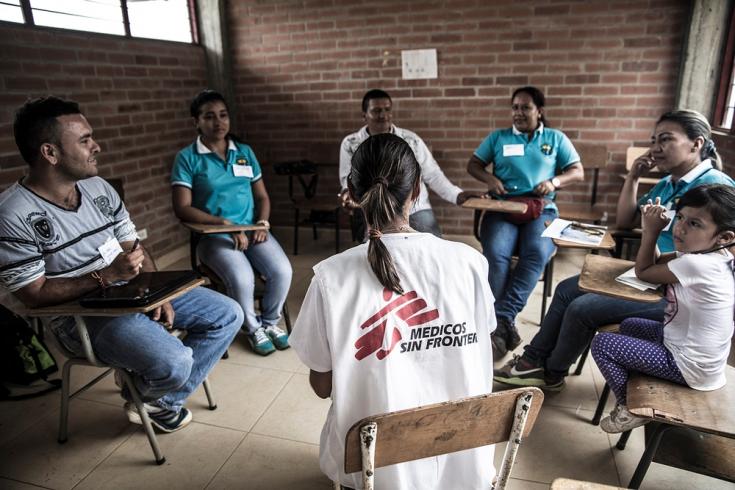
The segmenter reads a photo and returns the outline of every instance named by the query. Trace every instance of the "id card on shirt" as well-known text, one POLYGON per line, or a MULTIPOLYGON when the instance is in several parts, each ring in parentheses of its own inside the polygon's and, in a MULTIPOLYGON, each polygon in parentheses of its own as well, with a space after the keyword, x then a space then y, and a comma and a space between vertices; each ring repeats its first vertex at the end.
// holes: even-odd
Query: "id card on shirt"
POLYGON ((252 166, 248 165, 238 165, 233 165, 233 170, 234 176, 239 177, 244 177, 253 178, 253 170, 252 166))
POLYGON ((109 266, 113 262, 117 255, 123 252, 123 250, 120 244, 116 238, 109 238, 105 243, 97 248, 105 264, 109 266))
POLYGON ((524 144, 508 144, 503 146, 503 157, 514 156, 524 156, 524 144))

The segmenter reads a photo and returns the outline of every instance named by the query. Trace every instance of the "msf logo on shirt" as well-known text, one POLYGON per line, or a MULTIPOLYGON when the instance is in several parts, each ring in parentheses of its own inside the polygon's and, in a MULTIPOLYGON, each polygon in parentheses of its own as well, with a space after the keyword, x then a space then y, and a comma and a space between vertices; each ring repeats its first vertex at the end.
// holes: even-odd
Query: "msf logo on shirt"
POLYGON ((360 330, 366 332, 354 342, 357 350, 355 354, 356 360, 361 360, 375 353, 377 358, 381 360, 385 358, 402 338, 399 328, 400 323, 411 328, 419 326, 435 320, 440 316, 437 308, 429 309, 425 300, 418 297, 417 291, 410 291, 393 299, 394 293, 387 289, 383 289, 383 300, 389 303, 371 316, 360 325, 360 330))

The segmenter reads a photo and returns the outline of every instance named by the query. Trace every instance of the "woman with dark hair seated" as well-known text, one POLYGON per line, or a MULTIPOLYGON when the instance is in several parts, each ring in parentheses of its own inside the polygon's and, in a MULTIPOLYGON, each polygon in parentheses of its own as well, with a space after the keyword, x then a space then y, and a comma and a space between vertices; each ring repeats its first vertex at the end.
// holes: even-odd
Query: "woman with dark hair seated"
POLYGON ((558 130, 549 128, 545 116, 545 96, 539 89, 529 86, 516 89, 511 96, 512 127, 494 131, 486 137, 469 160, 468 173, 487 185, 488 191, 493 198, 523 201, 530 209, 523 215, 486 212, 481 224, 480 235, 483 252, 490 265, 489 282, 494 295, 498 328, 492 338, 494 355, 498 359, 521 344, 521 339, 515 324, 515 318, 525 306, 530 295, 555 249, 552 239, 540 237, 547 224, 559 215, 554 201, 557 190, 583 180, 584 175, 579 156, 568 137, 558 130), (519 258, 515 267, 511 272, 511 258, 516 252, 519 258), (492 173, 486 170, 492 166, 492 173))
MULTIPOLYGON (((173 208, 177 217, 186 222, 220 225, 225 224, 262 224, 269 228, 270 202, 262 177, 260 165, 252 149, 231 134, 229 113, 225 99, 220 93, 206 89, 194 99, 189 109, 199 136, 196 141, 179 152, 176 158, 171 178, 173 189, 173 208)), ((289 261, 279 244, 267 229, 251 232, 206 235, 198 242, 197 255, 203 263, 213 270, 226 286, 228 295, 239 303, 245 314, 244 329, 253 351, 261 355, 267 355, 278 349, 288 349, 288 335, 277 326, 290 286, 292 271, 289 261), (266 283, 260 315, 256 314, 254 306, 254 288, 256 273, 264 276, 266 283)))
MULTIPOLYGON (((364 209, 370 241, 317 264, 290 341, 302 361, 310 368, 310 382, 317 396, 333 400, 321 437, 320 462, 323 473, 347 487, 362 488, 360 473, 344 474, 345 434, 354 423, 367 416, 492 392, 490 334, 495 325, 492 297, 487 281, 488 262, 471 247, 414 231, 409 225, 409 213, 420 192, 420 168, 409 145, 399 137, 385 133, 367 138, 354 153, 348 186, 352 199, 364 209)), ((376 469, 376 488, 489 488, 494 474, 492 467, 492 445, 376 469)))

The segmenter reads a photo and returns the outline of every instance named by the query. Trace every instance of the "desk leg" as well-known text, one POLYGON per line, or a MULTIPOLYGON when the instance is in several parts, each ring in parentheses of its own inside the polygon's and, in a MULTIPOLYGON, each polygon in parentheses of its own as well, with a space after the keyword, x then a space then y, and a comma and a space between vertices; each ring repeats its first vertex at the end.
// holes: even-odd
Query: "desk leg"
POLYGON ((648 443, 630 482, 628 487, 632 489, 638 489, 656 453, 657 449, 664 434, 669 429, 673 426, 657 422, 651 422, 651 424, 656 424, 653 430, 652 436, 648 443))

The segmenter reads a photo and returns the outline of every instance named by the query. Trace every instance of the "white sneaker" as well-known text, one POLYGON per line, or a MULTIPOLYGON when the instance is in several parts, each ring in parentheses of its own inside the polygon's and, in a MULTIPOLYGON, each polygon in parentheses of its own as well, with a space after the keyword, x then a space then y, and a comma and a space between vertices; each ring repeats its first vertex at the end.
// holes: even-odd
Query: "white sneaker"
POLYGON ((610 414, 610 415, 601 420, 600 425, 601 429, 608 433, 618 433, 625 432, 646 424, 651 420, 637 416, 630 412, 625 405, 617 404, 610 414))

